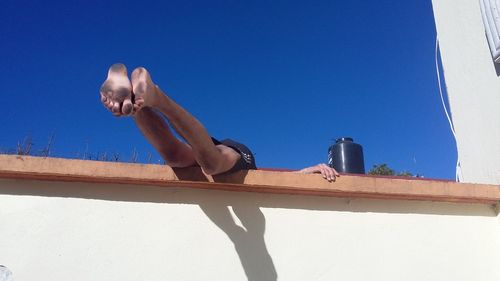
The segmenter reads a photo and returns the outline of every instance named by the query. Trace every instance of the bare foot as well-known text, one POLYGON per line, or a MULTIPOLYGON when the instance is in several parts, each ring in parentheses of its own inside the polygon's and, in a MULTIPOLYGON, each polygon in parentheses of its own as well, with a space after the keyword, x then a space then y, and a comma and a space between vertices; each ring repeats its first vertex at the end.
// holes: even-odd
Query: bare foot
POLYGON ((138 110, 144 106, 151 106, 153 105, 157 87, 152 81, 151 77, 147 70, 143 67, 139 67, 134 70, 131 75, 132 84, 134 97, 134 112, 138 110))
POLYGON ((125 65, 117 63, 111 66, 108 71, 108 75, 100 90, 101 100, 103 103, 115 116, 129 115, 133 112, 132 93, 132 87, 127 75, 127 70, 125 65))

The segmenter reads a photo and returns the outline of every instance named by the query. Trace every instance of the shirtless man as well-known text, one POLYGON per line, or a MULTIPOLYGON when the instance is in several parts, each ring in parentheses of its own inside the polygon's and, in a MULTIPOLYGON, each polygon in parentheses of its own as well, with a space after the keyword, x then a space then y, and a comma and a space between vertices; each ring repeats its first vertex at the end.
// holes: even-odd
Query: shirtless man
MULTIPOLYGON (((256 169, 255 160, 251 151, 243 144, 230 140, 219 141, 211 137, 203 125, 193 116, 164 93, 158 86, 154 84, 148 71, 142 67, 136 68, 129 79, 126 67, 122 64, 114 64, 109 69, 107 78, 100 89, 101 101, 115 116, 133 116, 135 122, 143 134, 171 167, 179 167, 200 166, 204 173, 211 175, 234 172, 240 170, 256 169), (167 119, 172 127, 187 143, 182 142, 174 136, 169 127, 160 114, 167 119)), ((339 174, 333 169, 324 164, 320 164, 298 171, 304 173, 320 173, 329 181, 334 181, 339 174)))

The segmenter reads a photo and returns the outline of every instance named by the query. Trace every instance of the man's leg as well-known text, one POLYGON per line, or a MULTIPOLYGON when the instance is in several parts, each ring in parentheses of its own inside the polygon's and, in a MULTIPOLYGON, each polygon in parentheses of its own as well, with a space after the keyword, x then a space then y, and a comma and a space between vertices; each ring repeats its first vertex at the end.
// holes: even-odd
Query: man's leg
POLYGON ((149 107, 155 109, 164 114, 174 128, 190 145, 196 162, 201 166, 205 173, 213 175, 222 173, 230 170, 241 157, 235 150, 223 145, 214 145, 205 127, 193 116, 183 108, 177 104, 163 92, 153 83, 149 74, 145 68, 136 68, 132 74, 132 84, 135 101, 134 107, 137 112, 136 114, 149 107))
MULTIPOLYGON (((171 167, 186 167, 196 165, 196 163, 193 152, 190 146, 178 140, 172 133, 163 118, 151 108, 144 107, 134 115, 135 122, 143 134, 171 167)), ((116 116, 124 116, 129 115, 133 112, 132 95, 132 86, 128 77, 126 67, 122 64, 116 64, 111 66, 108 72, 108 76, 101 88, 101 99, 104 105, 116 116)))
POLYGON ((150 107, 145 107, 135 113, 134 117, 136 124, 146 138, 167 162, 171 167, 186 167, 193 166, 197 164, 192 150, 190 146, 178 140, 172 133, 163 118, 150 107))

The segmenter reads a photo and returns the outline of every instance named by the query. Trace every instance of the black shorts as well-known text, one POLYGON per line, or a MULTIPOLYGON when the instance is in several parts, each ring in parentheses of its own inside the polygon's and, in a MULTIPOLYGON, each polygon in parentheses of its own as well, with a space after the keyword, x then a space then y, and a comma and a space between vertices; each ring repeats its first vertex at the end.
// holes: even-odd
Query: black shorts
POLYGON ((230 139, 225 139, 220 141, 212 137, 212 140, 215 145, 219 145, 221 144, 227 146, 231 148, 241 155, 240 159, 236 163, 231 169, 226 172, 227 173, 235 172, 240 170, 244 170, 257 169, 254 156, 250 149, 246 146, 240 143, 234 141, 230 139))

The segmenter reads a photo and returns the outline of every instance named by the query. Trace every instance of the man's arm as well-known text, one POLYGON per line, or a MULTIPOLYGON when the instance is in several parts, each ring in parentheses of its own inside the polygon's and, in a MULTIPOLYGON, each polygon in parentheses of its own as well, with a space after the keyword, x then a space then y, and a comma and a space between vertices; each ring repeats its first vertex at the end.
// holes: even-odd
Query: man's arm
POLYGON ((335 181, 336 177, 338 177, 341 175, 333 168, 332 168, 325 164, 322 163, 317 165, 309 167, 303 169, 298 171, 298 172, 306 174, 319 173, 326 179, 330 182, 335 181))

